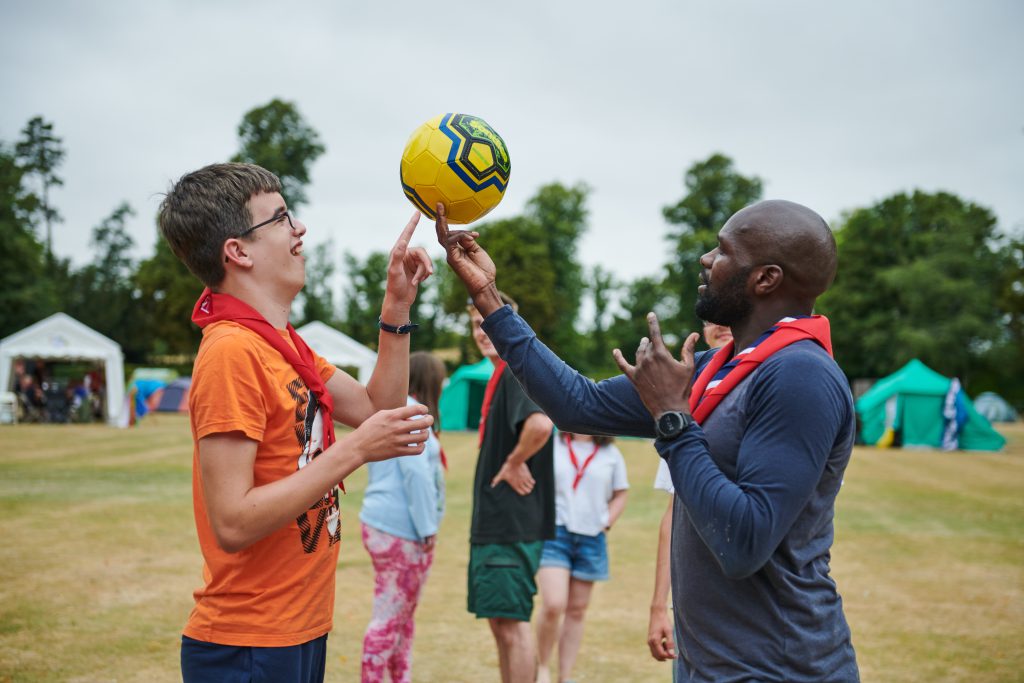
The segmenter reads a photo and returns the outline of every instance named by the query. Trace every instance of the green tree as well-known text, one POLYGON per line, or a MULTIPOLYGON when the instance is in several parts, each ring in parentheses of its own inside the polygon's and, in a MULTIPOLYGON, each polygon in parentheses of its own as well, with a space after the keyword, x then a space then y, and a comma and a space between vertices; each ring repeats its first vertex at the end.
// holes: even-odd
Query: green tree
POLYGON ((305 284, 301 294, 300 305, 300 314, 297 327, 312 321, 321 321, 329 325, 335 325, 335 309, 332 282, 336 269, 334 257, 334 243, 331 238, 312 249, 306 263, 306 273, 305 284))
POLYGON ((121 344, 129 362, 143 362, 148 345, 140 333, 142 320, 137 315, 137 301, 133 279, 135 267, 130 255, 134 243, 126 228, 126 220, 135 213, 127 203, 123 202, 94 228, 91 240, 94 256, 92 262, 71 275, 72 284, 68 298, 68 313, 80 321, 121 344))
POLYGON ((538 325, 537 331, 557 352, 581 362, 585 354, 584 343, 576 328, 581 302, 585 289, 584 270, 577 256, 579 241, 586 229, 587 213, 586 204, 589 188, 581 183, 569 188, 556 182, 541 187, 527 203, 525 217, 535 223, 548 248, 547 262, 554 278, 554 286, 547 294, 551 302, 554 319, 551 324, 538 325))
POLYGON ((372 252, 363 261, 347 251, 343 257, 344 269, 347 279, 347 284, 344 290, 344 300, 342 322, 342 331, 354 339, 372 349, 377 350, 379 333, 378 322, 383 302, 386 286, 388 254, 384 252, 372 252))
MULTIPOLYGON (((344 294, 343 314, 339 325, 345 333, 371 348, 377 349, 379 334, 378 323, 386 287, 388 252, 374 252, 362 260, 347 252, 343 258, 347 282, 344 294)), ((419 326, 410 338, 411 350, 434 350, 458 345, 463 328, 459 324, 459 311, 453 316, 445 311, 442 292, 446 287, 454 289, 452 282, 444 283, 446 275, 452 277, 443 258, 435 260, 435 274, 420 284, 417 296, 410 309, 409 319, 419 326)), ((397 323, 406 321, 387 321, 397 323)))
POLYGON ((443 276, 451 274, 443 257, 439 257, 434 260, 434 274, 420 285, 418 295, 411 308, 410 319, 419 325, 411 340, 411 350, 435 350, 445 348, 458 347, 460 338, 464 336, 463 311, 459 311, 457 315, 451 315, 446 312, 443 298, 446 284, 443 276))
POLYGON ((61 139, 54 134, 52 123, 47 122, 40 116, 36 116, 27 123, 15 148, 17 159, 24 173, 35 181, 39 191, 34 197, 32 210, 41 217, 46 229, 46 239, 45 244, 47 257, 52 259, 52 224, 63 220, 50 200, 50 192, 51 188, 63 185, 63 181, 57 174, 57 170, 63 162, 65 155, 61 139))
POLYGON ((675 204, 663 208, 663 216, 672 227, 667 234, 671 247, 671 259, 666 268, 665 287, 671 306, 666 312, 668 319, 663 326, 664 330, 682 334, 700 329, 700 323, 693 311, 700 269, 699 258, 717 245, 717 233, 729 217, 737 211, 761 198, 763 183, 758 176, 743 176, 735 168, 732 159, 717 152, 705 160, 693 164, 684 175, 685 196, 675 204))
POLYGON ((613 345, 610 334, 611 314, 613 299, 620 286, 612 274, 599 265, 589 271, 588 276, 587 289, 594 308, 594 318, 587 331, 586 358, 585 368, 580 368, 592 375, 596 374, 606 375, 615 373, 615 366, 611 356, 613 345))
POLYGON ((31 212, 36 198, 23 187, 25 171, 17 162, 13 152, 0 143, 0 244, 4 245, 0 251, 0 339, 54 312, 56 303, 45 257, 45 247, 38 240, 32 227, 31 212))
MULTIPOLYGON (((615 316, 608 332, 607 348, 605 352, 609 359, 612 348, 619 348, 631 363, 640 339, 648 335, 647 313, 654 311, 662 321, 666 319, 669 306, 665 283, 657 277, 645 276, 628 283, 625 287, 625 292, 619 303, 620 313, 615 316)), ((662 328, 668 335, 669 329, 663 325, 662 328)))
MULTIPOLYGON (((535 221, 525 217, 518 217, 493 222, 480 226, 480 239, 497 266, 497 286, 517 302, 520 312, 531 324, 542 340, 551 345, 555 338, 553 331, 560 323, 555 295, 556 277, 551 259, 550 248, 539 224, 535 221)), ((461 295, 465 303, 465 290, 461 295)))
POLYGON ((144 337, 148 353, 158 355, 190 355, 195 353, 201 338, 200 329, 190 322, 191 314, 203 286, 174 254, 161 234, 156 244, 154 255, 140 263, 134 275, 135 288, 139 294, 139 304, 136 311, 140 318, 140 326, 145 330, 144 337))
POLYGON ((306 188, 310 181, 310 167, 325 151, 318 134, 302 117, 295 104, 275 98, 265 105, 251 110, 245 114, 238 128, 240 149, 232 161, 257 164, 277 174, 281 181, 284 196, 293 211, 307 203, 306 188))
POLYGON ((464 285, 454 274, 448 266, 444 257, 439 257, 435 262, 435 296, 440 315, 444 316, 445 324, 443 329, 448 335, 439 340, 434 349, 446 346, 458 348, 459 353, 457 365, 463 365, 480 359, 476 345, 470 337, 469 319, 467 313, 468 297, 464 285))
POLYGON ((999 249, 1000 272, 997 284, 997 307, 1000 313, 999 325, 1001 334, 984 354, 984 364, 972 384, 972 393, 976 394, 986 390, 995 391, 1015 406, 1018 412, 1024 412, 1024 384, 1019 379, 1024 376, 1024 237, 1019 236, 1010 240, 999 249))
POLYGON ((999 312, 998 294, 1005 261, 993 247, 996 237, 996 219, 989 210, 944 192, 932 194, 916 191, 912 194, 900 193, 869 207, 855 210, 845 217, 837 233, 840 251, 839 268, 834 285, 819 301, 818 309, 831 318, 836 359, 850 378, 885 376, 915 357, 944 374, 959 377, 970 390, 970 377, 984 354, 1006 331, 999 312))

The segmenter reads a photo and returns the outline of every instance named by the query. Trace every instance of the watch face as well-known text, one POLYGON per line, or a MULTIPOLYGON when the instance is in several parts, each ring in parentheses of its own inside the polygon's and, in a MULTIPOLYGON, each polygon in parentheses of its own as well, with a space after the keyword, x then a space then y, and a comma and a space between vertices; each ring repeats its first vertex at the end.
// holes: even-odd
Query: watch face
POLYGON ((662 415, 658 421, 658 431, 662 434, 668 436, 677 434, 682 429, 683 425, 682 414, 675 412, 670 412, 662 415))

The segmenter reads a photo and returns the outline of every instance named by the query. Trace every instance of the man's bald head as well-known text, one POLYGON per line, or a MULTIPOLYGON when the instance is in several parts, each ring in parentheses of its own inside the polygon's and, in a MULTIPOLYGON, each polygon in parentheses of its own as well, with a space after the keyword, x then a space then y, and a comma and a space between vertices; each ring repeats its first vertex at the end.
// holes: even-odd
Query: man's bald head
POLYGON ((775 264, 783 269, 782 289, 798 298, 815 299, 827 290, 835 276, 837 265, 837 248, 833 233, 823 218, 807 207, 786 200, 766 200, 740 210, 728 220, 722 230, 731 234, 743 248, 753 266, 775 264))

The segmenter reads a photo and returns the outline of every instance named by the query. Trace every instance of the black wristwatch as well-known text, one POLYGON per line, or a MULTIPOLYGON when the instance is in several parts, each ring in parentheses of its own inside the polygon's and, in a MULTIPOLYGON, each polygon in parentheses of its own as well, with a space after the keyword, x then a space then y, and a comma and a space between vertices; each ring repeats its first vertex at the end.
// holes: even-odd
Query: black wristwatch
POLYGON ((671 440, 676 438, 694 422, 692 414, 676 411, 670 411, 661 414, 655 421, 655 431, 659 440, 671 440))
POLYGON ((412 323, 411 322, 398 326, 394 326, 384 322, 380 317, 378 320, 378 328, 389 333, 402 335, 410 333, 418 328, 418 324, 412 323))

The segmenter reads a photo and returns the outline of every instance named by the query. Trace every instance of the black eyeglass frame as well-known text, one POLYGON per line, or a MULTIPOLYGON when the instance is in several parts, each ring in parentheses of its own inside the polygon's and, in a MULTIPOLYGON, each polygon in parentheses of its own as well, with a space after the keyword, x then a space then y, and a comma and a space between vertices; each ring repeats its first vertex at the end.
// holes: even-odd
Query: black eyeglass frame
POLYGON ((254 231, 259 228, 279 221, 283 218, 287 218, 290 229, 294 232, 295 228, 291 211, 284 211, 263 222, 251 227, 235 236, 235 238, 242 238, 246 237, 254 231))

